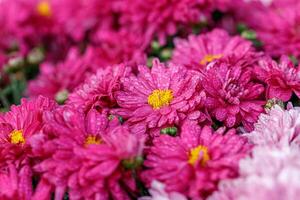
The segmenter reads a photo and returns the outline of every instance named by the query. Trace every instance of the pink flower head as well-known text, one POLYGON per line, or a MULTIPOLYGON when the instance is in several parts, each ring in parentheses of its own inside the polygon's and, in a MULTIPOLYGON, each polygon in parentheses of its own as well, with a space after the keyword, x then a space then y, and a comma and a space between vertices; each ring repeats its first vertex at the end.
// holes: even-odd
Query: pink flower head
POLYGON ((81 109, 85 112, 89 111, 89 110, 94 108, 98 110, 101 109, 108 109, 112 108, 116 106, 115 93, 120 90, 121 85, 120 84, 120 79, 126 75, 131 70, 122 64, 116 66, 108 67, 104 69, 100 69, 93 75, 87 78, 85 82, 78 87, 69 97, 67 104, 71 104, 75 107, 81 109))
POLYGON ((120 126, 116 126, 116 123, 108 124, 107 115, 101 114, 95 110, 90 110, 86 115, 69 106, 64 106, 51 113, 44 115, 48 122, 47 133, 55 137, 44 145, 45 150, 53 153, 40 164, 36 166, 37 170, 43 173, 43 179, 54 185, 56 198, 61 199, 65 191, 67 190, 71 199, 97 199, 101 197, 103 199, 129 199, 123 187, 126 185, 127 189, 134 190, 136 186, 130 176, 130 171, 126 171, 123 166, 130 168, 136 166, 142 152, 143 144, 143 140, 130 133, 128 128, 120 126))
POLYGON ((281 63, 275 63, 277 62, 270 59, 264 59, 260 60, 258 66, 256 66, 255 71, 258 78, 267 84, 267 88, 266 93, 267 98, 277 98, 283 100, 281 101, 286 101, 290 100, 291 96, 292 96, 293 92, 300 98, 300 67, 294 67, 293 63, 286 56, 282 56, 280 62, 281 63))
POLYGON ((32 137, 40 133, 43 128, 45 123, 42 117, 43 113, 54 108, 56 104, 52 101, 41 96, 35 99, 29 101, 25 99, 21 99, 21 105, 17 106, 12 105, 10 111, 0 116, 0 124, 1 128, 0 137, 0 157, 6 158, 6 161, 10 160, 14 161, 16 165, 22 164, 24 158, 26 160, 29 155, 31 156, 31 143, 32 137))
POLYGON ((246 135, 252 143, 256 145, 277 146, 288 146, 296 144, 300 147, 300 110, 295 108, 288 110, 284 110, 280 107, 276 105, 276 106, 271 109, 269 113, 265 114, 261 114, 258 121, 255 125, 255 129, 250 133, 246 135))
POLYGON ((34 80, 29 83, 28 92, 31 97, 34 97, 39 95, 43 95, 49 98, 53 99, 63 91, 70 92, 80 84, 84 81, 85 77, 88 73, 92 71, 92 65, 88 64, 92 61, 85 58, 90 57, 88 50, 84 56, 80 56, 79 51, 75 48, 70 50, 66 59, 66 60, 55 65, 51 63, 47 62, 43 63, 40 69, 41 71, 38 77, 34 80))
POLYGON ((149 189, 151 196, 147 196, 139 198, 138 200, 187 200, 187 198, 181 194, 176 192, 172 192, 168 193, 165 191, 165 186, 164 184, 154 180, 151 184, 151 189, 149 189))
POLYGON ((137 76, 132 75, 122 80, 123 88, 122 90, 116 93, 117 104, 121 107, 114 112, 127 119, 127 123, 134 128, 136 133, 145 133, 147 128, 158 128, 168 124, 178 124, 186 118, 193 119, 199 119, 203 114, 198 110, 202 105, 205 98, 205 93, 201 90, 200 81, 200 76, 195 72, 189 71, 185 68, 177 65, 172 64, 168 67, 156 60, 153 60, 153 66, 150 70, 147 66, 139 66, 139 72, 137 76))
POLYGON ((166 37, 169 36, 174 35, 177 31, 178 26, 182 26, 188 29, 189 25, 198 23, 200 19, 205 17, 210 9, 211 5, 210 1, 204 0, 197 1, 191 0, 168 0, 164 1, 146 0, 126 0, 122 11, 121 22, 124 27, 128 28, 133 32, 141 34, 141 33, 145 34, 145 43, 149 44, 153 38, 157 37, 161 43, 166 43, 166 37))
POLYGON ((291 200, 298 199, 300 194, 300 163, 299 148, 294 148, 286 147, 281 149, 266 147, 254 147, 252 156, 240 161, 240 176, 236 179, 222 181, 219 185, 219 191, 215 192, 208 200, 231 200, 246 199, 269 200, 269 199, 276 200, 288 199, 291 200))
POLYGON ((200 197, 204 198, 216 189, 219 180, 236 177, 238 174, 238 161, 247 154, 251 147, 245 138, 238 136, 233 129, 224 134, 224 129, 214 132, 210 127, 206 126, 201 129, 194 123, 187 123, 182 129, 180 136, 176 137, 172 137, 168 135, 162 135, 159 137, 155 138, 144 163, 146 169, 141 175, 148 186, 153 180, 157 180, 165 184, 167 192, 175 191, 187 195, 191 198, 200 197))
POLYGON ((264 101, 262 101, 262 97, 264 90, 263 85, 257 83, 253 77, 253 70, 249 67, 243 67, 236 65, 232 66, 225 62, 217 62, 209 65, 204 73, 202 84, 207 94, 207 98, 206 105, 216 119, 223 122, 228 127, 238 126, 241 122, 247 131, 253 129, 253 124, 257 121, 259 114, 263 112, 264 101))
POLYGON ((34 140, 35 136, 39 135, 44 127, 45 123, 42 118, 43 112, 51 110, 55 107, 55 103, 43 97, 39 97, 36 99, 28 101, 25 99, 21 99, 21 105, 17 106, 12 106, 10 111, 1 115, 0 118, 0 130, 1 128, 0 136, 0 199, 18 199, 31 200, 32 191, 32 175, 33 177, 32 165, 38 161, 34 159, 38 156, 34 153, 35 145, 34 140))
POLYGON ((244 65, 244 62, 254 62, 250 59, 255 59, 256 54, 250 42, 245 40, 238 36, 231 37, 227 32, 221 29, 215 29, 208 33, 197 35, 190 35, 187 40, 185 39, 175 39, 175 49, 172 58, 172 62, 177 64, 181 64, 189 68, 197 70, 202 70, 209 63, 215 60, 222 59, 227 59, 229 63, 235 64, 239 63, 244 65))

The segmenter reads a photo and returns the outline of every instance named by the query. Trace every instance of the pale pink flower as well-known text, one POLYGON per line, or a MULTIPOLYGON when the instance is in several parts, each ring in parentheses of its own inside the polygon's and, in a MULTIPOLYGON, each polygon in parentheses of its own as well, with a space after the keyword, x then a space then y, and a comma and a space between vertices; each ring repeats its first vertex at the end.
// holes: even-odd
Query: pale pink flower
POLYGON ((296 145, 300 146, 300 110, 295 108, 288 110, 284 110, 276 104, 267 114, 261 114, 258 121, 255 125, 255 129, 250 133, 246 134, 250 141, 256 145, 279 146, 285 146, 296 145))
POLYGON ((289 200, 295 200, 299 198, 300 192, 300 163, 299 148, 294 148, 286 147, 281 149, 266 147, 257 147, 253 149, 252 156, 240 161, 240 176, 236 179, 222 181, 219 185, 219 191, 215 192, 212 196, 207 199, 212 200, 232 200, 249 199, 266 200, 270 199, 275 200, 280 200, 284 199, 289 200))
POLYGON ((165 186, 164 184, 154 180, 151 184, 151 188, 149 190, 149 194, 150 192, 151 196, 147 196, 139 198, 138 200, 187 200, 187 198, 183 195, 179 193, 175 192, 173 192, 167 193, 165 190, 165 186))

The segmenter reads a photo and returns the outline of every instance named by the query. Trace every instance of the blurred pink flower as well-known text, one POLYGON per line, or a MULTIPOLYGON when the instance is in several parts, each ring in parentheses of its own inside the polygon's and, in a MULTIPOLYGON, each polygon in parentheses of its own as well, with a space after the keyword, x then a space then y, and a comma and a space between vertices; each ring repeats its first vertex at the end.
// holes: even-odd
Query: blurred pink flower
POLYGON ((211 8, 211 2, 207 0, 201 0, 197 1, 191 0, 167 0, 163 1, 149 0, 126 0, 123 7, 121 19, 121 25, 126 28, 130 31, 136 33, 145 35, 145 44, 150 44, 151 40, 157 38, 163 45, 166 41, 167 36, 175 35, 178 30, 178 26, 183 26, 186 32, 190 26, 188 25, 196 24, 210 12, 211 8))
POLYGON ((272 56, 280 57, 282 55, 292 55, 299 58, 300 54, 300 43, 299 24, 300 16, 298 12, 300 8, 300 2, 297 0, 275 0, 266 5, 258 4, 257 1, 243 4, 243 7, 239 7, 238 11, 240 12, 240 17, 247 24, 256 31, 258 39, 262 41, 264 50, 272 56), (245 14, 245 12, 250 13, 252 14, 245 14))
POLYGON ((92 73, 92 69, 93 65, 89 64, 92 62, 90 54, 90 51, 94 51, 90 48, 85 55, 81 56, 77 49, 73 48, 68 53, 66 60, 57 64, 53 64, 48 62, 43 63, 40 68, 40 73, 35 80, 30 81, 28 88, 28 92, 30 97, 34 97, 40 95, 42 95, 53 99, 63 91, 72 92, 74 88, 75 88, 84 81, 88 73, 92 73))
POLYGON ((54 135, 54 138, 45 143, 44 147, 46 151, 52 152, 49 157, 35 167, 35 169, 43 173, 43 179, 54 185, 56 198, 61 199, 67 190, 71 199, 79 199, 84 198, 91 199, 95 199, 99 198, 106 199, 112 198, 117 199, 129 199, 123 187, 126 185, 126 189, 135 190, 135 185, 133 180, 130 175, 130 171, 126 171, 125 169, 136 166, 141 155, 143 147, 143 140, 130 133, 129 129, 121 126, 117 126, 115 122, 108 124, 108 120, 106 114, 101 114, 95 110, 90 110, 86 116, 84 114, 69 106, 64 106, 53 112, 45 115, 48 125, 47 129, 48 135, 54 135))
POLYGON ((277 98, 283 101, 289 101, 294 91, 294 93, 300 98, 300 67, 295 67, 293 63, 286 56, 282 56, 279 64, 274 61, 268 58, 260 60, 255 68, 255 72, 258 78, 267 84, 266 96, 270 99, 273 98, 277 98))
POLYGON ((165 66, 165 65, 157 60, 153 60, 153 66, 150 70, 147 66, 139 66, 139 72, 137 76, 132 75, 122 80, 123 88, 122 90, 116 93, 117 104, 122 108, 114 110, 114 112, 128 120, 126 122, 133 127, 135 133, 145 133, 148 128, 158 128, 168 124, 178 124, 186 118, 197 120, 199 118, 204 115, 199 110, 202 106, 205 99, 205 93, 202 91, 200 83, 200 75, 196 72, 190 71, 183 67, 176 65, 165 66))
POLYGON ((92 42, 96 47, 96 55, 98 56, 97 60, 97 64, 104 67, 123 63, 128 63, 132 65, 141 64, 146 64, 146 47, 148 46, 143 45, 144 37, 140 34, 124 30, 116 31, 110 30, 106 30, 100 27, 91 37, 92 42))
POLYGON ((266 200, 270 199, 275 200, 280 200, 284 199, 291 200, 297 200, 300 194, 300 163, 299 148, 294 148, 286 147, 281 149, 266 147, 257 147, 253 149, 252 156, 240 161, 240 176, 236 179, 222 181, 219 185, 219 191, 215 192, 212 196, 207 199, 211 200, 228 200, 249 199, 266 200))
POLYGON ((154 179, 165 184, 167 192, 175 191, 187 195, 191 198, 204 198, 216 189, 218 182, 223 179, 236 177, 238 174, 238 163, 240 159, 246 156, 251 147, 245 138, 236 135, 234 128, 224 134, 224 129, 214 132, 210 127, 206 126, 201 129, 194 123, 187 123, 182 129, 179 137, 172 137, 168 135, 162 135, 154 139, 153 144, 150 148, 144 163, 146 169, 142 174, 143 179, 146 183, 148 187, 154 179))
POLYGON ((263 106, 265 102, 262 97, 264 93, 264 86, 256 81, 253 75, 253 71, 252 67, 242 67, 238 65, 230 65, 225 62, 215 62, 210 64, 209 64, 204 72, 204 77, 202 81, 202 84, 207 94, 207 98, 206 105, 211 112, 212 115, 219 121, 223 122, 228 127, 238 126, 241 122, 246 129, 247 130, 253 130, 253 124, 257 121, 259 114, 264 111, 263 106))
POLYGON ((250 42, 238 36, 231 37, 227 32, 221 29, 215 29, 212 31, 204 34, 196 35, 189 35, 188 39, 175 39, 175 49, 172 56, 172 62, 183 65, 196 70, 200 70, 204 69, 207 64, 213 61, 221 59, 233 64, 242 64, 246 63, 248 64, 253 63, 258 54, 254 50, 250 42))

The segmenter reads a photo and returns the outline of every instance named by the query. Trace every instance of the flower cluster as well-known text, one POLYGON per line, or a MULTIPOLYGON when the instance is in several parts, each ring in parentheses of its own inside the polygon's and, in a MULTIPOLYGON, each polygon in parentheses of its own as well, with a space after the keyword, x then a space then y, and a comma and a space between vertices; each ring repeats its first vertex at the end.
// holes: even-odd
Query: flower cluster
POLYGON ((0 0, 0 200, 46 200, 50 199, 91 200, 129 200, 133 199, 148 200, 235 200, 298 199, 300 191, 300 107, 300 68, 298 60, 300 56, 300 18, 298 12, 300 4, 297 0, 48 0, 0 0))

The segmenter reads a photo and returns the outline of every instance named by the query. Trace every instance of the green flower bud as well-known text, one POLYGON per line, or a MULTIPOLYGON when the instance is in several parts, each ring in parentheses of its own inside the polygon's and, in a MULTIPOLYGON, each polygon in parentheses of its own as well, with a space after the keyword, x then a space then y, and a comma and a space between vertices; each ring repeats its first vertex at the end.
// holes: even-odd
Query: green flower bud
POLYGON ((64 103, 67 99, 69 94, 68 90, 64 89, 65 90, 62 90, 56 93, 55 97, 55 101, 56 100, 58 104, 64 104, 64 103))
POLYGON ((176 127, 169 127, 161 129, 160 133, 162 134, 166 134, 174 137, 175 136, 177 135, 177 131, 178 131, 176 127))

